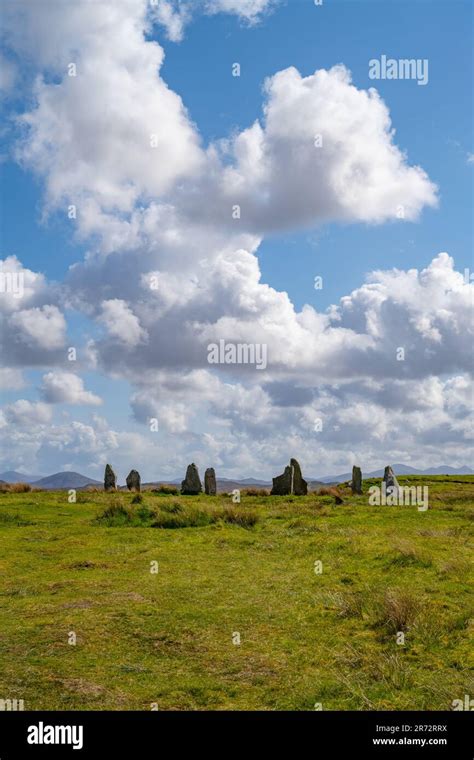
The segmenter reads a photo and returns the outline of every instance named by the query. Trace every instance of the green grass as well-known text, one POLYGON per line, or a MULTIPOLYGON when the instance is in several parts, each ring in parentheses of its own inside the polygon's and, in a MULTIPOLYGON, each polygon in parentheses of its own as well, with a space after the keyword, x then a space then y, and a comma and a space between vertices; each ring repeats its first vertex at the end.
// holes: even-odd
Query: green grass
POLYGON ((367 488, 376 481, 364 481, 364 496, 353 497, 345 490, 343 505, 335 506, 332 496, 290 497, 244 496, 238 505, 228 497, 187 497, 146 492, 140 502, 128 493, 78 492, 77 504, 68 504, 66 492, 3 493, 0 498, 0 698, 25 699, 25 709, 150 709, 155 702, 161 710, 245 709, 312 710, 320 702, 325 710, 450 709, 452 701, 474 693, 472 674, 472 587, 469 583, 474 507, 474 476, 400 478, 400 483, 430 486, 430 510, 419 513, 415 507, 368 507, 367 488), (67 642, 71 630, 77 635, 76 647, 67 642), (399 631, 405 634, 405 646, 396 643, 399 631), (240 646, 232 643, 235 632, 240 633, 240 646), (322 562, 322 574, 315 573, 316 561, 322 562), (149 572, 158 561, 159 573, 149 572))

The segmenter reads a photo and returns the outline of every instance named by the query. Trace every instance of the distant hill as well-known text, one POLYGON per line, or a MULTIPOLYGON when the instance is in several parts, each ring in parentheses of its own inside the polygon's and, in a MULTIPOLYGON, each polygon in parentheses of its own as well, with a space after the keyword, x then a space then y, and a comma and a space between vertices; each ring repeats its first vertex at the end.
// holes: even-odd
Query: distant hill
POLYGON ((29 475, 17 471, 11 470, 0 474, 0 480, 1 480, 7 483, 16 483, 20 482, 25 483, 31 483, 38 480, 44 476, 38 475, 29 475))
POLYGON ((318 490, 322 487, 329 486, 337 485, 337 483, 342 481, 331 480, 311 479, 307 479, 308 485, 308 491, 310 492, 318 490))
MULTIPOLYGON (((266 487, 271 487, 272 483, 269 481, 265 481, 253 478, 248 478, 244 479, 239 479, 238 482, 247 486, 266 487)), ((222 478, 221 480, 226 481, 226 478, 222 478)))
POLYGON ((34 487, 41 488, 47 490, 73 489, 77 489, 85 487, 89 485, 98 486, 102 486, 102 483, 93 479, 76 472, 66 471, 68 472, 61 472, 39 479, 33 483, 34 487))
MULTIPOLYGON (((59 472, 45 477, 26 474, 11 470, 0 474, 0 482, 10 483, 25 482, 45 490, 80 489, 90 486, 102 488, 103 483, 94 479, 73 471, 59 472)), ((446 465, 423 470, 399 463, 391 465, 396 475, 469 475, 474 474, 474 469, 467 466, 456 468, 446 465)), ((243 490, 250 488, 265 489, 271 490, 272 482, 255 478, 233 479, 222 477, 217 479, 217 489, 219 493, 232 491, 236 489, 243 490)), ((325 485, 341 483, 350 480, 352 476, 351 471, 342 474, 313 478, 306 476, 309 491, 314 491, 325 485)), ((159 480, 151 482, 142 482, 142 488, 147 489, 155 487, 161 483, 180 487, 183 478, 177 478, 173 480, 159 480)), ((383 477, 383 468, 377 470, 366 472, 362 470, 363 479, 383 477)), ((119 486, 125 489, 127 486, 119 486)))
MULTIPOLYGON (((391 465, 396 475, 440 475, 444 474, 449 475, 467 475, 474 474, 474 470, 470 467, 464 466, 458 468, 454 468, 450 466, 444 465, 435 468, 419 469, 399 463, 391 465)), ((334 482, 341 483, 352 479, 352 472, 348 472, 338 475, 321 477, 320 480, 326 484, 330 482, 334 482)), ((384 469, 382 468, 377 470, 369 472, 362 471, 362 475, 363 479, 383 477, 384 469)))

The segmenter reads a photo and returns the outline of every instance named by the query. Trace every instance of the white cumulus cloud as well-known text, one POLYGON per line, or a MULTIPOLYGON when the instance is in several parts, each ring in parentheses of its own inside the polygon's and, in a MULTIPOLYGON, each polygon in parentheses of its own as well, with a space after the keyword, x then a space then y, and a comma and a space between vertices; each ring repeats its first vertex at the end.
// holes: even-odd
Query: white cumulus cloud
POLYGON ((54 404, 61 403, 80 405, 98 405, 102 404, 102 399, 98 396, 89 391, 85 390, 82 378, 72 372, 55 371, 44 374, 41 392, 46 403, 54 404))

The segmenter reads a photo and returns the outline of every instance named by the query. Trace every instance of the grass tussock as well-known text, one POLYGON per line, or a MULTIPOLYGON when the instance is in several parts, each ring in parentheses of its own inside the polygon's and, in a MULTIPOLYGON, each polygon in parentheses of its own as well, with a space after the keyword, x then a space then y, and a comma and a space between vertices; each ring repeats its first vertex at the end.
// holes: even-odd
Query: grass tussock
POLYGON ((365 596, 363 592, 357 591, 345 591, 343 592, 330 592, 328 595, 328 605, 337 611, 338 616, 344 618, 362 618, 364 613, 365 603, 365 596))
POLYGON ((31 492, 32 488, 30 484, 26 483, 2 483, 0 486, 0 493, 24 493, 31 492))
POLYGON ((392 688, 397 689, 404 689, 410 687, 412 679, 412 675, 410 667, 400 653, 396 652, 382 654, 373 667, 373 674, 374 680, 380 681, 388 690, 392 688))
POLYGON ((225 507, 218 519, 221 519, 225 522, 231 524, 235 524, 245 528, 253 527, 258 521, 258 516, 256 512, 248 509, 240 509, 229 507, 225 507))
POLYGON ((182 509, 174 513, 167 510, 160 510, 155 516, 151 524, 152 528, 175 529, 194 527, 203 527, 209 525, 214 522, 212 512, 209 510, 189 507, 191 508, 182 509))
POLYGON ((138 503, 135 496, 130 505, 126 504, 121 495, 115 495, 112 499, 108 506, 96 517, 96 522, 107 527, 145 527, 155 518, 155 512, 143 504, 141 499, 138 503))
POLYGON ((177 487, 172 485, 165 484, 161 484, 156 488, 151 490, 151 493, 162 496, 169 495, 178 495, 179 491, 177 487))
POLYGON ((245 488, 241 493, 241 495, 249 497, 262 497, 269 496, 271 492, 267 489, 263 488, 257 489, 259 488, 245 488))
POLYGON ((194 527, 203 527, 221 522, 238 525, 244 528, 249 528, 254 526, 258 520, 256 512, 249 510, 245 510, 229 507, 209 509, 205 509, 197 507, 182 507, 177 511, 171 512, 167 509, 160 512, 152 523, 151 527, 172 529, 194 527))
POLYGON ((412 628, 419 615, 423 608, 423 604, 418 595, 410 591, 403 589, 388 589, 377 606, 378 613, 375 622, 376 627, 381 627, 386 629, 387 633, 395 634, 399 632, 405 632, 412 628))

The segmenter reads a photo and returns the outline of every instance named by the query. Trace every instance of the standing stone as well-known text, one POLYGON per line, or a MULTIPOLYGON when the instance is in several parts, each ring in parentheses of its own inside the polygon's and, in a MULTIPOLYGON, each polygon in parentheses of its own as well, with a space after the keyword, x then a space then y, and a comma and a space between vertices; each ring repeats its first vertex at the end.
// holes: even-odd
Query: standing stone
POLYGON ((126 479, 126 484, 129 491, 133 490, 140 493, 141 487, 141 480, 139 472, 133 469, 132 469, 126 479))
POLYGON ((205 492, 208 495, 216 495, 216 479, 215 472, 214 468, 208 468, 205 472, 204 480, 205 492))
POLYGON ((198 495, 202 490, 202 486, 197 466, 193 463, 187 466, 187 468, 185 480, 182 481, 181 488, 181 493, 184 495, 198 495))
POLYGON ((290 466, 292 469, 292 488, 291 492, 295 495, 299 496, 302 495, 307 495, 308 491, 308 487, 307 482, 303 479, 302 475, 301 468, 297 460, 292 458, 290 461, 290 466))
POLYGON ((386 466, 384 472, 383 482, 385 486, 387 496, 398 496, 400 487, 391 466, 386 466))
POLYGON ((271 491, 271 495, 288 495, 292 494, 297 495, 307 495, 307 482, 303 479, 300 466, 296 459, 290 459, 290 465, 286 467, 283 474, 274 478, 273 479, 273 486, 271 491))
POLYGON ((291 494, 292 476, 292 469, 290 466, 286 466, 283 474, 272 479, 273 483, 271 495, 287 495, 291 494))
POLYGON ((361 468, 357 466, 353 466, 352 471, 352 477, 351 486, 352 494, 356 494, 361 495, 362 493, 362 477, 361 468))
POLYGON ((116 490, 116 475, 112 468, 109 464, 106 464, 104 476, 104 491, 116 490))

